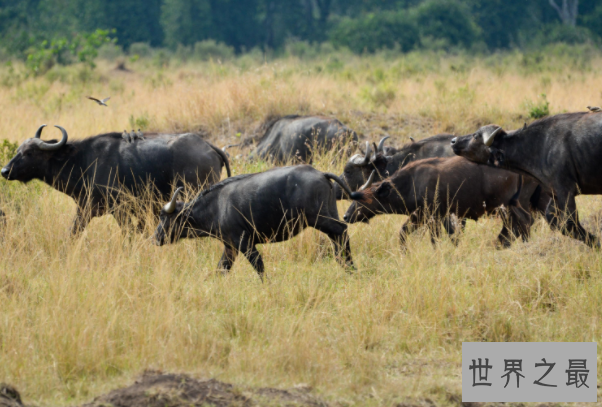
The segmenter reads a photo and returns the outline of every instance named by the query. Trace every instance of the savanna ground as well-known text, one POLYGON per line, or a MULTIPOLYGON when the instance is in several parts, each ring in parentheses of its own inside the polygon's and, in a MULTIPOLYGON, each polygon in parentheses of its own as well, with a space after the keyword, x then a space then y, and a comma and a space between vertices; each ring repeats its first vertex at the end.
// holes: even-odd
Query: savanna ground
MULTIPOLYGON (((144 234, 122 234, 112 217, 96 218, 79 239, 70 238, 70 225, 76 209, 71 199, 36 181, 26 185, 0 181, 0 204, 7 215, 0 251, 0 380, 15 385, 28 403, 47 405, 75 405, 130 383, 145 369, 187 373, 195 377, 213 378, 248 388, 310 386, 313 394, 332 405, 388 406, 407 401, 452 406, 461 400, 461 342, 466 341, 597 341, 602 333, 602 254, 550 230, 541 218, 536 220, 529 243, 517 242, 508 250, 496 250, 493 243, 502 223, 495 217, 469 223, 457 248, 446 236, 434 248, 425 232, 413 234, 405 252, 399 250, 398 235, 404 216, 379 216, 368 225, 350 226, 351 246, 357 272, 349 276, 333 259, 330 242, 313 228, 285 243, 260 246, 269 279, 263 285, 243 255, 226 278, 214 273, 223 247, 215 239, 189 240, 160 248, 150 244, 151 225, 144 234)), ((579 111, 602 102, 602 55, 590 50, 558 47, 549 54, 510 53, 481 57, 418 54, 357 57, 336 54, 310 60, 285 59, 266 62, 248 55, 229 62, 155 64, 144 60, 128 63, 131 73, 113 69, 115 64, 101 61, 94 72, 81 67, 55 68, 40 78, 23 78, 19 64, 1 71, 0 104, 0 137, 19 143, 32 136, 40 123, 58 124, 68 129, 71 139, 137 127, 165 132, 203 130, 218 147, 249 137, 267 114, 332 114, 371 141, 390 133, 392 144, 401 145, 411 136, 418 139, 441 132, 467 133, 484 124, 497 123, 509 129, 521 127, 533 111, 544 109, 547 99, 550 112, 579 111), (84 96, 111 97, 109 108, 99 107, 84 96)), ((578 197, 581 218, 588 230, 599 233, 602 197, 578 197)), ((250 164, 241 159, 232 159, 234 174, 267 170, 267 163, 250 164)), ((321 170, 341 173, 342 166, 325 157, 314 163, 321 170)), ((58 131, 49 126, 42 137, 58 138, 58 131)), ((349 203, 339 203, 340 217, 349 203)))

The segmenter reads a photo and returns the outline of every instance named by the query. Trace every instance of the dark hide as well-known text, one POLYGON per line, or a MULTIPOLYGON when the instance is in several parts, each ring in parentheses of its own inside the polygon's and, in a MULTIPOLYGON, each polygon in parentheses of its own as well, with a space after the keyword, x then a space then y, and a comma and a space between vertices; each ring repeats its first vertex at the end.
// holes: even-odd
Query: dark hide
POLYGON ((254 151, 250 154, 249 159, 258 158, 273 161, 277 163, 285 163, 297 160, 307 163, 311 163, 313 154, 335 148, 343 148, 349 143, 358 139, 356 133, 336 119, 319 116, 298 116, 294 115, 271 120, 262 126, 265 130, 254 151))
POLYGON ((350 223, 366 221, 379 214, 400 214, 409 215, 410 219, 402 226, 400 237, 403 245, 407 235, 418 226, 432 221, 432 236, 439 235, 441 221, 451 214, 457 214, 459 218, 478 220, 481 216, 491 213, 503 205, 508 209, 501 213, 504 226, 498 237, 499 242, 507 248, 516 235, 528 240, 531 223, 531 215, 521 207, 529 204, 529 198, 537 187, 537 184, 523 185, 519 176, 507 171, 473 163, 460 157, 434 158, 415 161, 396 172, 393 176, 362 191, 352 193, 351 197, 354 201, 343 218, 350 223), (529 193, 521 193, 521 189, 530 189, 529 193))
MULTIPOLYGON (((1 173, 6 179, 27 182, 37 178, 73 198, 78 207, 72 230, 73 235, 82 231, 93 217, 109 213, 123 200, 122 192, 126 191, 136 196, 142 195, 151 182, 153 191, 161 201, 169 199, 173 186, 186 184, 200 190, 203 185, 216 183, 220 180, 222 168, 225 164, 229 176, 230 170, 227 158, 223 152, 204 140, 197 134, 144 134, 144 139, 129 143, 122 138, 121 133, 109 133, 69 142, 56 151, 43 151, 37 147, 35 138, 26 140, 19 148, 15 157, 2 169, 1 173)), ((129 216, 114 213, 116 219, 122 228, 128 224, 129 216)), ((138 229, 144 228, 143 219, 139 218, 138 229)))
MULTIPOLYGON (((379 153, 374 156, 367 165, 363 164, 359 165, 351 160, 345 166, 341 179, 345 182, 352 191, 355 191, 365 183, 373 170, 377 171, 375 183, 391 175, 404 166, 416 160, 437 157, 453 157, 454 154, 451 148, 450 141, 455 136, 448 134, 440 134, 416 142, 412 142, 405 145, 398 150, 394 156, 387 155, 387 147, 384 148, 385 152, 384 154, 379 153)), ((337 188, 337 198, 342 200, 341 190, 337 188)))
POLYGON ((534 177, 541 183, 545 191, 552 191, 553 197, 546 208, 546 218, 553 229, 558 229, 564 234, 579 240, 593 247, 600 247, 599 238, 585 230, 580 223, 574 198, 579 194, 602 194, 602 113, 581 112, 556 115, 538 120, 518 131, 507 132, 496 125, 483 126, 476 133, 452 139, 452 147, 455 153, 475 162, 489 164, 534 177))
POLYGON ((333 243, 337 260, 345 267, 353 267, 347 233, 347 225, 339 220, 333 187, 329 180, 341 181, 334 175, 321 172, 308 165, 277 168, 261 173, 240 175, 226 180, 204 191, 191 203, 176 202, 174 212, 169 212, 168 205, 162 210, 159 224, 155 233, 155 240, 158 245, 176 241, 181 238, 190 238, 211 236, 222 241, 225 247, 218 268, 229 271, 238 252, 242 252, 262 277, 264 270, 263 260, 256 248, 257 244, 286 241, 299 233, 306 227, 310 226, 327 234, 333 243))

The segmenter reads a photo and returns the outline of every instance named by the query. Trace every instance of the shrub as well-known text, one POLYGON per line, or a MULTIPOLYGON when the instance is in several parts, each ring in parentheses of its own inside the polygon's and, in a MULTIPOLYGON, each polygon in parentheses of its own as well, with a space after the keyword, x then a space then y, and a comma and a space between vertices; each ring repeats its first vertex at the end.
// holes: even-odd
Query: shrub
POLYGON ((3 166, 7 164, 16 154, 19 144, 11 142, 5 139, 0 144, 0 165, 3 166))
POLYGON ((554 24, 548 24, 544 26, 537 33, 527 44, 532 47, 540 47, 551 44, 564 43, 572 45, 579 44, 584 44, 596 42, 600 39, 596 35, 591 32, 588 28, 576 26, 576 27, 558 23, 554 24))
POLYGON ((288 40, 285 45, 285 55, 290 56, 294 56, 302 59, 306 59, 315 58, 319 53, 318 46, 315 46, 306 41, 292 40, 288 40))
POLYGON ((336 25, 330 33, 330 40, 335 46, 339 46, 347 47, 356 53, 367 52, 374 52, 380 49, 393 49, 397 47, 404 52, 411 50, 419 42, 418 30, 415 24, 409 19, 407 15, 400 12, 395 13, 387 12, 373 13, 356 19, 344 18, 336 25))
POLYGON ((148 43, 138 42, 131 44, 131 45, 129 49, 129 55, 132 56, 136 56, 142 58, 150 57, 153 53, 153 49, 152 48, 148 43))
POLYGON ((54 39, 50 41, 44 40, 36 46, 30 47, 26 52, 27 58, 26 65, 30 72, 36 75, 45 73, 56 64, 63 65, 68 65, 77 60, 87 65, 91 68, 95 67, 94 61, 98 54, 98 49, 104 44, 115 42, 115 40, 109 37, 115 30, 102 30, 98 29, 92 33, 76 34, 72 39, 62 38, 54 39))
POLYGON ((117 45, 113 43, 108 43, 101 46, 98 50, 98 54, 99 58, 109 61, 113 61, 124 56, 124 53, 122 47, 117 45))
POLYGON ((549 105, 546 94, 540 94, 540 102, 535 102, 527 101, 526 105, 529 111, 529 117, 535 119, 542 118, 550 114, 549 105))
POLYGON ((234 57, 234 48, 223 43, 212 40, 206 40, 199 42, 195 43, 194 48, 194 53, 195 57, 201 60, 205 61, 211 59, 219 59, 223 61, 234 57))

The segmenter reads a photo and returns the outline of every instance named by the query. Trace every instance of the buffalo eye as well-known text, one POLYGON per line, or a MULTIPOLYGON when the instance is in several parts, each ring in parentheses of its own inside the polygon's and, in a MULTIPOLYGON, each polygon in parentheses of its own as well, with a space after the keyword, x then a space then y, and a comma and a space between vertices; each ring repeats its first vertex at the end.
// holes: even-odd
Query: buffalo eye
POLYGON ((375 192, 375 193, 379 198, 383 198, 388 197, 391 191, 391 185, 388 183, 382 183, 375 192))

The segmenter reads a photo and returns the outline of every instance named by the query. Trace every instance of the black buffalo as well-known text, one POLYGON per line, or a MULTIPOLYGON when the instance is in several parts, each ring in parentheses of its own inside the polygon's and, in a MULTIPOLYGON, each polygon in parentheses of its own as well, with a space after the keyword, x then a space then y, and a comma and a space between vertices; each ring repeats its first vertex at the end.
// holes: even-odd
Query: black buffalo
MULTIPOLYGON (((460 218, 477 220, 482 216, 496 210, 503 205, 507 208, 502 212, 503 228, 498 237, 499 243, 506 248, 516 236, 521 236, 524 241, 528 238, 532 221, 529 213, 521 207, 520 197, 523 186, 522 177, 507 171, 477 164, 459 157, 419 159, 400 169, 391 176, 372 186, 373 174, 360 191, 350 194, 353 201, 344 216, 344 220, 350 223, 361 221, 365 222, 379 214, 398 214, 409 215, 409 219, 402 227, 400 234, 402 245, 405 244, 407 234, 429 220, 433 220, 431 232, 438 237, 441 221, 449 222, 449 214, 457 214, 460 218)), ((448 232, 453 229, 452 225, 447 225, 448 232)))
POLYGON ((547 206, 546 217, 552 228, 560 229, 562 233, 584 242, 593 247, 600 247, 600 242, 598 237, 586 231, 579 222, 575 199, 578 194, 602 194, 602 116, 600 112, 581 112, 556 115, 538 120, 520 130, 507 132, 497 125, 484 126, 475 133, 453 139, 451 143, 455 153, 475 162, 488 164, 531 176, 552 191, 554 199, 547 206))
MULTIPOLYGON (((394 173, 399 169, 413 161, 427 158, 440 157, 451 157, 455 155, 451 148, 450 141, 454 136, 450 134, 440 134, 415 142, 408 143, 399 149, 390 148, 385 146, 385 142, 390 136, 385 137, 380 140, 379 145, 375 147, 374 155, 372 155, 372 151, 369 143, 366 143, 366 150, 364 155, 357 154, 350 158, 345 167, 341 178, 348 186, 352 191, 356 191, 359 187, 365 183, 373 170, 376 170, 376 176, 375 181, 379 181, 394 173)), ((337 191, 337 196, 340 200, 342 197, 340 188, 337 191)))
POLYGON ((262 135, 255 149, 250 155, 250 159, 257 158, 273 161, 277 163, 285 163, 297 160, 307 163, 311 163, 313 154, 337 148, 347 151, 347 145, 352 142, 357 142, 358 138, 356 133, 344 125, 337 119, 320 116, 306 116, 291 115, 269 120, 262 125, 262 135))
POLYGON ((213 237, 223 241, 225 248, 217 268, 228 271, 231 267, 239 251, 243 253, 262 277, 264 270, 262 258, 256 248, 257 244, 285 241, 300 233, 305 227, 310 226, 327 234, 334 244, 335 256, 343 266, 353 268, 347 230, 347 225, 339 220, 333 188, 330 179, 342 184, 337 176, 319 171, 308 165, 276 168, 262 173, 240 175, 223 181, 200 193, 196 199, 188 203, 177 201, 179 189, 161 211, 160 222, 155 233, 155 240, 158 245, 176 241, 181 238, 213 237))
MULTIPOLYGON (((207 184, 212 184, 220 180, 222 168, 225 164, 229 177, 230 171, 228 159, 222 151, 205 141, 197 134, 167 134, 145 133, 143 139, 130 143, 123 139, 121 133, 109 133, 69 142, 67 132, 61 126, 62 137, 60 141, 53 140, 46 142, 40 139, 44 125, 37 130, 34 138, 27 139, 18 149, 16 155, 1 171, 2 176, 8 180, 29 181, 39 179, 73 198, 77 205, 77 213, 71 233, 76 234, 85 228, 91 218, 109 212, 113 213, 120 226, 126 226, 129 216, 122 211, 112 212, 123 199, 124 190, 137 197, 145 193, 149 185, 153 185, 153 191, 161 200, 169 199, 173 186, 186 184, 198 189, 207 184)), ((143 219, 139 218, 139 230, 144 227, 143 219)))
MULTIPOLYGON (((388 137, 383 138, 375 148, 376 154, 371 154, 370 145, 366 143, 367 156, 356 155, 349 160, 345 167, 341 178, 348 186, 350 190, 355 191, 366 182, 372 171, 376 171, 374 181, 377 182, 389 176, 406 165, 416 160, 438 157, 442 158, 456 156, 451 145, 451 141, 455 136, 448 134, 440 134, 415 142, 409 143, 399 149, 395 155, 387 157, 384 142, 388 137)), ((533 177, 525 176, 524 180, 525 186, 522 191, 521 200, 525 209, 529 209, 534 214, 540 214, 545 215, 546 208, 551 198, 551 193, 547 188, 541 187, 533 177), (528 193, 528 205, 526 200, 528 193)), ((337 199, 342 199, 342 191, 338 187, 337 192, 337 199)))

